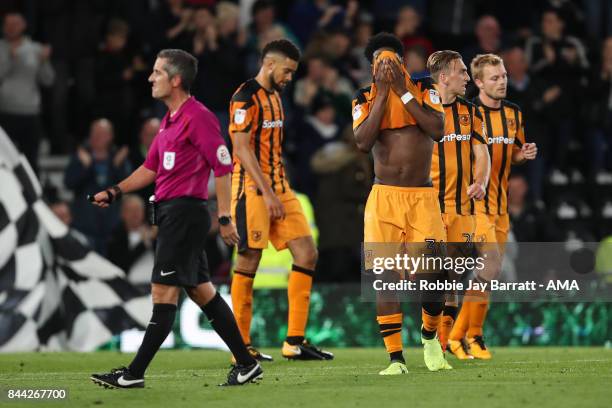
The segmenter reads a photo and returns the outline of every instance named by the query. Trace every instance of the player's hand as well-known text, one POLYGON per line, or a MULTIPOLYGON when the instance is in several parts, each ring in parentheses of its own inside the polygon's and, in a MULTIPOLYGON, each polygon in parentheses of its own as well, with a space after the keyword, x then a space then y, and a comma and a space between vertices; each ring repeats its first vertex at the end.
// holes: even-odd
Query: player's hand
POLYGON ((388 62, 384 59, 378 63, 376 70, 375 79, 375 83, 377 91, 377 96, 379 95, 385 98, 387 97, 390 89, 390 84, 389 80, 387 76, 388 69, 386 67, 388 62))
POLYGON ((523 156, 526 160, 533 160, 536 158, 538 149, 535 143, 524 143, 521 149, 523 156))
MULTIPOLYGON (((101 208, 105 208, 109 207, 110 203, 108 200, 108 196, 107 191, 103 191, 98 193, 93 196, 93 200, 91 200, 92 204, 101 208)), ((113 192, 110 193, 113 194, 113 192)))
POLYGON ((478 183, 474 183, 469 186, 467 190, 467 195, 471 198, 469 199, 481 200, 483 199, 486 193, 485 188, 482 184, 478 183))
POLYGON ((263 197, 271 220, 281 219, 285 217, 285 212, 284 207, 282 203, 278 197, 274 194, 264 194, 263 197))
POLYGON ((219 232, 223 240, 226 244, 231 246, 239 244, 240 237, 237 231, 235 224, 231 222, 227 225, 219 225, 219 232))
POLYGON ((388 68, 391 88, 396 95, 400 97, 404 95, 408 90, 406 86, 406 78, 401 67, 400 63, 394 60, 390 60, 388 64, 388 68))

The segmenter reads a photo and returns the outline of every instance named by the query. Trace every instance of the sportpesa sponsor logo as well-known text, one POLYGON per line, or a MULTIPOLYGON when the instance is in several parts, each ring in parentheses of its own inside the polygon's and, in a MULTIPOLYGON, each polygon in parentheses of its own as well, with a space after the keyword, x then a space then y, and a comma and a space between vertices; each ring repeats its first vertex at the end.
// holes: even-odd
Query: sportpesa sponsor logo
POLYGON ((452 134, 445 135, 442 140, 442 142, 463 141, 468 141, 472 138, 470 134, 460 134, 450 133, 452 134))
POLYGON ((506 138, 502 136, 497 136, 499 137, 488 137, 488 144, 514 144, 515 138, 506 138))
POLYGON ((268 120, 264 120, 262 126, 263 129, 274 128, 279 128, 283 126, 283 121, 281 120, 270 121, 268 120))

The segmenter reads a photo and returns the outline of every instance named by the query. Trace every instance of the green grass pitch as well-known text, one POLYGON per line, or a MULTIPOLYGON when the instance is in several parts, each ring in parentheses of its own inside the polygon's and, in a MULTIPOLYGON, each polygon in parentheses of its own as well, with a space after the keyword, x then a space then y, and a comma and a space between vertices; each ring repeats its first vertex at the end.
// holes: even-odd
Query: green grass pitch
POLYGON ((431 373, 424 366, 421 349, 410 348, 405 353, 410 374, 383 378, 376 373, 387 364, 386 353, 381 349, 335 349, 336 359, 330 362, 291 362, 280 359, 280 349, 267 349, 277 360, 264 365, 264 378, 261 383, 238 387, 216 387, 225 379, 229 364, 229 354, 221 352, 196 350, 186 351, 160 351, 147 372, 145 389, 125 390, 107 390, 94 385, 89 379, 90 373, 104 371, 128 363, 132 357, 114 352, 79 353, 44 353, 0 354, 0 388, 4 394, 0 399, 0 406, 27 407, 64 406, 87 407, 321 407, 460 407, 610 407, 612 399, 612 350, 600 348, 493 348, 494 359, 490 361, 458 361, 452 356, 448 358, 455 370, 431 373), (8 388, 49 388, 67 388, 69 395, 63 402, 7 401, 6 394, 8 388))

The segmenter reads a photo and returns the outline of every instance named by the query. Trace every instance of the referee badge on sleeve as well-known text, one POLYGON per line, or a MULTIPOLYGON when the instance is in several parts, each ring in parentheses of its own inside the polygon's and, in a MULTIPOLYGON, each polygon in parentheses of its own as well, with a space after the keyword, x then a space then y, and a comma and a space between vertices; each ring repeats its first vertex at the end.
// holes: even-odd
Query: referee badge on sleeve
POLYGON ((239 125, 244 123, 246 116, 247 111, 243 109, 236 109, 234 113, 234 122, 239 125))
POLYGON ((170 170, 174 167, 175 163, 175 152, 164 152, 163 162, 163 166, 165 170, 170 170))
POLYGON ((218 161, 222 164, 227 166, 231 164, 232 162, 231 156, 226 146, 221 144, 218 148, 216 153, 218 161))

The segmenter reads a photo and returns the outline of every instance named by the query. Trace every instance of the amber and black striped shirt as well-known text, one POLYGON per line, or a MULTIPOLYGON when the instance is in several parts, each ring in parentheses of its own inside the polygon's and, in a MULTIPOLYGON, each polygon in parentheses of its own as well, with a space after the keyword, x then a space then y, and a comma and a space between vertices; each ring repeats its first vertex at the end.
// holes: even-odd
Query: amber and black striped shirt
POLYGON ((483 105, 478 97, 472 101, 478 106, 483 118, 487 136, 488 147, 491 160, 491 172, 484 200, 476 201, 476 212, 481 213, 502 215, 507 214, 507 191, 513 151, 520 150, 525 141, 524 126, 521 110, 519 106, 506 100, 502 100, 500 108, 491 108, 483 105))
POLYGON ((467 194, 467 189, 473 182, 474 155, 471 147, 476 144, 486 144, 484 137, 482 117, 477 107, 464 99, 457 97, 454 103, 444 105, 445 119, 444 138, 439 142, 435 143, 432 157, 431 176, 434 187, 438 192, 440 205, 442 213, 453 213, 462 215, 474 214, 474 204, 467 194))
MULTIPOLYGON (((274 192, 283 193, 290 188, 285 176, 285 171, 282 161, 282 144, 284 136, 284 114, 280 96, 277 91, 269 92, 254 79, 250 79, 241 85, 232 96, 229 109, 230 119, 229 132, 233 144, 235 133, 250 133, 250 145, 265 177, 274 192)), ((247 185, 254 183, 237 156, 233 155, 233 168, 232 183, 238 183, 238 194, 240 195, 247 185)))

